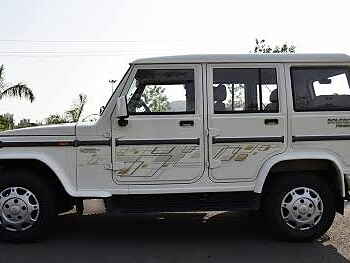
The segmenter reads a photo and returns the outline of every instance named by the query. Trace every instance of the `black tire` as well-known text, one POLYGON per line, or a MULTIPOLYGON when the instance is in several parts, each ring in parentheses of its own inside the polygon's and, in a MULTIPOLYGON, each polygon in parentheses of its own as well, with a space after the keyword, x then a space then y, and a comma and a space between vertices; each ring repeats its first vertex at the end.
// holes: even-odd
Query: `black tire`
MULTIPOLYGON (((56 212, 55 205, 55 197, 52 190, 47 183, 34 172, 26 169, 11 169, 6 171, 6 173, 0 176, 0 193, 4 190, 10 187, 21 187, 27 189, 34 194, 39 204, 39 214, 36 221, 31 228, 21 231, 12 231, 7 229, 0 224, 0 239, 4 241, 17 242, 26 242, 37 241, 43 238, 47 237, 52 223, 55 217, 56 212)), ((0 207, 0 221, 3 208, 0 207)))
POLYGON ((336 213, 335 206, 335 199, 334 194, 328 185, 322 177, 311 174, 303 174, 299 175, 284 175, 278 176, 278 174, 263 197, 263 211, 265 216, 270 224, 270 229, 279 239, 289 241, 310 241, 319 238, 329 229, 333 222, 336 213), (323 213, 317 224, 310 228, 302 230, 291 227, 282 217, 281 206, 283 199, 289 192, 298 187, 306 187, 316 192, 322 200, 323 204, 323 213))

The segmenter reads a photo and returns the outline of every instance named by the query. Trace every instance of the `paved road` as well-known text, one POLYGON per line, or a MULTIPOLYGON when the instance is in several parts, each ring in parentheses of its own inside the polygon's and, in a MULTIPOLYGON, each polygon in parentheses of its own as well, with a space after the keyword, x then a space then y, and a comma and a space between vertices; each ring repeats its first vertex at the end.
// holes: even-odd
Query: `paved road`
POLYGON ((82 216, 70 215, 60 216, 57 225, 57 230, 49 240, 40 243, 24 244, 0 244, 0 263, 34 262, 38 263, 71 262, 79 263, 96 262, 163 262, 201 262, 295 262, 349 262, 346 258, 350 256, 349 249, 347 245, 349 233, 346 229, 350 213, 344 218, 339 217, 329 233, 331 240, 325 242, 317 241, 310 243, 291 243, 275 241, 269 234, 264 221, 259 215, 240 212, 219 214, 193 213, 151 215, 125 216, 88 215, 82 216))

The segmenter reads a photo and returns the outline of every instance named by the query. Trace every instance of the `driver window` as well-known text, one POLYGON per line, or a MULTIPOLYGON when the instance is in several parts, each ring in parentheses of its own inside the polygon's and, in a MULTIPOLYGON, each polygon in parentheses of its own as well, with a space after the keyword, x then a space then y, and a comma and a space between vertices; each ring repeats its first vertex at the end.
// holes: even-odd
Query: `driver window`
POLYGON ((195 98, 194 75, 194 69, 139 69, 137 72, 127 95, 128 107, 129 114, 134 115, 163 114, 193 114, 195 111, 195 98))

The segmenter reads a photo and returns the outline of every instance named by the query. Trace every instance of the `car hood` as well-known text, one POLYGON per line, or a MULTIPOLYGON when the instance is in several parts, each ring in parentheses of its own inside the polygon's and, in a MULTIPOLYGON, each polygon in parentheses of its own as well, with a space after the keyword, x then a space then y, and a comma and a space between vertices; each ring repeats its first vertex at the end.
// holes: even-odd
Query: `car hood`
POLYGON ((75 135, 75 131, 76 123, 72 123, 68 124, 50 125, 44 126, 40 126, 25 128, 10 130, 0 132, 0 136, 2 137, 11 136, 73 136, 75 135))

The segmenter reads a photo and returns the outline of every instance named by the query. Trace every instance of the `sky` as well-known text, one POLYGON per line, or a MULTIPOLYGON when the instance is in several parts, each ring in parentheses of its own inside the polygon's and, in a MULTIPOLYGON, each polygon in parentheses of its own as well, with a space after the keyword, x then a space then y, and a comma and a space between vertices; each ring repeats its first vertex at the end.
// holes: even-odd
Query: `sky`
POLYGON ((44 120, 49 114, 62 113, 68 109, 77 98, 79 93, 85 93, 88 98, 85 115, 98 113, 100 106, 105 105, 111 94, 112 87, 108 80, 120 81, 130 62, 138 58, 168 55, 227 53, 247 53, 254 48, 255 38, 263 38, 273 44, 289 43, 295 45, 298 53, 350 53, 350 35, 348 27, 349 23, 350 0, 317 1, 311 0, 278 1, 266 0, 262 1, 242 0, 231 1, 149 0, 145 1, 125 0, 62 0, 58 1, 40 0, 0 0, 0 63, 5 65, 7 82, 14 84, 21 82, 25 83, 34 91, 36 98, 33 103, 11 99, 0 100, 0 114, 9 112, 13 113, 16 121, 28 117, 32 122, 44 120))

